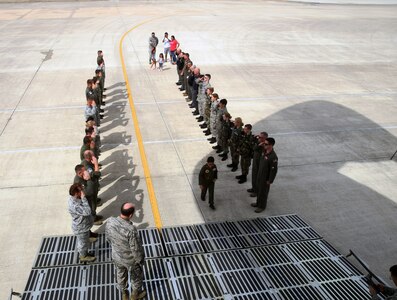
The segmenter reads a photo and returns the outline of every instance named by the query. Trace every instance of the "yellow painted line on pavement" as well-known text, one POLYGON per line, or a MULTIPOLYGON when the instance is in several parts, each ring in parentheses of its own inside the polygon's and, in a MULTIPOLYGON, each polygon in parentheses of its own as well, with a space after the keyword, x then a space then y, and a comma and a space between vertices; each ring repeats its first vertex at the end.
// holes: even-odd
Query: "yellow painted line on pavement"
POLYGON ((150 201, 154 219, 156 227, 161 230, 162 224, 157 202, 156 196, 154 190, 150 172, 141 133, 138 120, 130 86, 123 54, 123 42, 125 37, 132 31, 144 24, 155 19, 151 19, 140 23, 136 25, 126 32, 122 36, 119 43, 119 50, 123 74, 127 89, 129 102, 131 110, 137 140, 142 164, 144 170, 144 174, 146 182, 150 201))

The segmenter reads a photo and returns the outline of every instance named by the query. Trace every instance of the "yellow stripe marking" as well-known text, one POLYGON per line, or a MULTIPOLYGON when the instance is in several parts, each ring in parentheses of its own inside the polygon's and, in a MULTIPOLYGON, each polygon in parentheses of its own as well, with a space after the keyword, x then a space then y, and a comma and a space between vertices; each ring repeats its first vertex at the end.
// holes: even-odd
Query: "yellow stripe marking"
POLYGON ((124 60, 123 51, 123 42, 125 37, 132 31, 144 24, 149 22, 154 19, 150 19, 138 24, 123 34, 120 40, 119 45, 119 50, 123 74, 126 84, 128 95, 129 102, 131 110, 137 140, 146 182, 150 201, 154 219, 155 225, 158 229, 162 229, 162 224, 156 197, 153 186, 150 172, 144 146, 135 107, 129 82, 126 67, 124 60))

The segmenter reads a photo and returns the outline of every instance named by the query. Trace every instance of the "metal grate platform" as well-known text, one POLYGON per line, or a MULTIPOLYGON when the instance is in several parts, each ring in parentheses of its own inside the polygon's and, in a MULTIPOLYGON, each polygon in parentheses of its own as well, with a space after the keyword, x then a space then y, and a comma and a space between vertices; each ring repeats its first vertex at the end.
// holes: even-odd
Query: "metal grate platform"
MULTIPOLYGON (((147 255, 144 270, 145 285, 148 294, 146 299, 159 300, 198 300, 221 299, 225 300, 308 299, 370 299, 367 286, 363 280, 363 275, 329 244, 318 235, 309 225, 296 215, 288 215, 233 222, 224 222, 164 228, 160 234, 156 229, 148 229, 140 231, 147 255)), ((101 299, 105 300, 122 299, 116 287, 115 270, 111 261, 110 249, 103 236, 93 245, 93 250, 98 256, 99 263, 84 265, 77 265, 77 253, 75 253, 75 240, 72 236, 44 238, 23 295, 23 300, 58 299, 77 299, 82 300, 101 299)))
POLYGON ((169 255, 193 254, 196 253, 203 253, 204 249, 200 242, 194 226, 180 226, 176 227, 167 227, 162 229, 162 235, 166 250, 169 255))
MULTIPOLYGON (((75 265, 79 263, 78 258, 78 254, 76 248, 76 237, 71 235, 72 236, 65 236, 43 237, 40 248, 34 263, 33 268, 38 268, 71 265, 75 265)), ((142 241, 146 257, 148 258, 161 257, 165 257, 165 251, 164 251, 158 230, 154 228, 144 229, 138 231, 142 241)), ((90 252, 94 253, 97 258, 96 263, 111 262, 111 250, 110 246, 105 239, 105 235, 99 235, 97 241, 91 245, 90 252)))

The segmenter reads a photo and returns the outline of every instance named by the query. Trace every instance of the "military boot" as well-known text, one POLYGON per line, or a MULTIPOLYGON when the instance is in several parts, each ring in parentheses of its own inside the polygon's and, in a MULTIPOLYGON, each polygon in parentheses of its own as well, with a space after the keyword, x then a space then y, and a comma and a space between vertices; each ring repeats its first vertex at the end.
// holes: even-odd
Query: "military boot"
POLYGON ((235 177, 236 179, 240 179, 245 175, 242 174, 235 177))
POLYGON ((129 296, 130 296, 128 291, 124 290, 123 292, 122 290, 122 300, 130 300, 129 296))
POLYGON ((138 290, 134 290, 131 295, 131 300, 136 300, 144 298, 146 295, 146 290, 143 289, 140 293, 138 290))
POLYGON ((247 176, 245 175, 243 175, 239 178, 241 179, 237 182, 240 184, 245 183, 247 180, 247 176))
POLYGON ((231 170, 233 172, 237 171, 238 167, 238 164, 233 164, 233 166, 231 170))

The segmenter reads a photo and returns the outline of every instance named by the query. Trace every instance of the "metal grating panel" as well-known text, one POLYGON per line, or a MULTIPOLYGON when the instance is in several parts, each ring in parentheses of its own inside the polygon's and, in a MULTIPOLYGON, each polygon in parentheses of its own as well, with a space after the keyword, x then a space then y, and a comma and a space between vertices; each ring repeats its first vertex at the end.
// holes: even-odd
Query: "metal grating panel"
POLYGON ((264 268, 263 271, 264 276, 271 282, 271 288, 279 288, 277 289, 296 286, 306 284, 310 282, 310 279, 306 277, 302 271, 295 265, 291 264, 286 265, 270 266, 264 268))
POLYGON ((286 244, 285 247, 286 251, 290 253, 294 257, 296 261, 303 261, 322 258, 329 257, 342 256, 338 253, 326 243, 322 240, 316 240, 314 241, 305 241, 297 243, 286 244))
POLYGON ((293 262, 293 260, 288 254, 288 253, 283 250, 283 247, 277 246, 269 246, 267 247, 256 248, 250 249, 250 250, 257 263, 258 266, 266 266, 284 264, 293 262))
MULTIPOLYGON (((144 283, 148 294, 146 299, 160 300, 207 300, 211 299, 224 300, 311 299, 342 299, 370 299, 366 286, 362 280, 362 274, 312 229, 309 225, 296 215, 287 215, 232 222, 224 222, 178 227, 163 228, 160 234, 157 229, 139 230, 147 257, 144 267, 144 283)), ((111 262, 110 248, 102 234, 92 248, 98 259, 94 264, 76 265, 77 261, 74 236, 44 238, 42 242, 22 299, 27 300, 47 299, 51 300, 64 299, 89 300, 100 299, 113 300, 120 299, 120 294, 116 287, 114 266, 111 262)))
MULTIPOLYGON (((77 250, 76 249, 76 237, 71 235, 72 236, 54 237, 46 237, 42 239, 40 249, 33 266, 35 268, 51 267, 56 266, 75 265, 79 263, 77 250)), ((142 241, 146 257, 149 258, 166 256, 162 245, 160 235, 157 229, 153 228, 148 229, 143 229, 138 231, 142 241)), ((105 235, 102 234, 98 236, 97 241, 91 245, 90 252, 94 253, 97 258, 95 263, 111 262, 111 249, 105 238, 105 235)))
POLYGON ((257 293, 253 294, 253 293, 241 295, 237 295, 233 297, 233 300, 271 300, 276 299, 280 300, 282 298, 280 298, 276 295, 275 295, 270 292, 259 292, 261 293, 257 293))
POLYGON ((142 229, 138 230, 138 232, 141 238, 143 245, 146 257, 151 258, 158 257, 162 257, 166 256, 166 254, 162 245, 161 239, 159 231, 155 228, 150 228, 146 229, 142 229))
POLYGON ((279 290, 279 293, 282 298, 282 299, 289 300, 294 300, 298 299, 303 300, 322 300, 325 298, 324 297, 318 288, 308 285, 304 286, 301 286, 292 288, 284 289, 279 290))
POLYGON ((219 297, 223 295, 223 294, 214 275, 212 274, 203 274, 205 275, 184 277, 177 278, 177 281, 179 292, 181 299, 198 299, 196 300, 205 299, 211 299, 215 297, 219 297))
POLYGON ((40 293, 27 293, 22 296, 22 300, 55 300, 76 299, 80 299, 80 294, 79 289, 75 288, 73 289, 52 290, 50 291, 43 291, 40 293))
POLYGON ((170 277, 169 269, 167 263, 168 259, 162 259, 158 258, 160 259, 154 259, 146 260, 144 266, 144 276, 145 280, 152 280, 165 279, 170 277))
POLYGON ((151 300, 157 300, 161 299, 168 300, 177 300, 182 299, 179 297, 179 293, 176 282, 173 280, 167 279, 164 279, 160 280, 154 280, 145 282, 147 293, 146 299, 151 300), (178 293, 178 298, 176 294, 176 293, 178 293))
MULTIPOLYGON (((117 300, 121 299, 121 294, 116 285, 104 285, 102 286, 96 286, 88 287, 86 291, 82 296, 82 299, 91 300, 105 299, 108 300, 117 300)), ((69 299, 73 299, 75 298, 71 298, 69 299)))
POLYGON ((234 251, 211 253, 211 258, 216 272, 223 272, 237 270, 241 270, 255 268, 255 264, 249 258, 247 254, 249 253, 248 250, 238 250, 234 251))
POLYGON ((233 223, 210 223, 208 224, 204 224, 196 225, 195 227, 200 238, 206 250, 211 252, 214 251, 230 249, 242 248, 243 246, 236 237, 236 233, 237 229, 233 223))
POLYGON ((302 267, 304 268, 313 276, 312 279, 321 282, 333 280, 346 278, 354 275, 341 268, 341 267, 336 261, 329 258, 319 260, 309 261, 302 262, 302 267))
POLYGON ((260 272, 259 272, 254 269, 248 269, 246 270, 241 270, 225 272, 220 274, 219 277, 229 294, 233 295, 237 295, 256 292, 264 291, 272 287, 267 285, 260 272))
POLYGON ((162 229, 162 235, 166 249, 167 253, 172 256, 175 255, 191 254, 204 252, 203 246, 201 244, 194 228, 194 226, 183 226, 179 227, 170 227, 162 229))
POLYGON ((205 255, 198 254, 193 256, 180 256, 167 259, 169 269, 171 270, 173 277, 191 276, 194 275, 194 276, 204 274, 211 274, 212 272, 208 262, 205 255))
POLYGON ((368 287, 361 281, 350 279, 346 280, 336 281, 332 282, 322 283, 321 286, 328 294, 330 299, 347 300, 359 300, 372 299, 368 291, 368 287))

